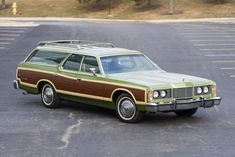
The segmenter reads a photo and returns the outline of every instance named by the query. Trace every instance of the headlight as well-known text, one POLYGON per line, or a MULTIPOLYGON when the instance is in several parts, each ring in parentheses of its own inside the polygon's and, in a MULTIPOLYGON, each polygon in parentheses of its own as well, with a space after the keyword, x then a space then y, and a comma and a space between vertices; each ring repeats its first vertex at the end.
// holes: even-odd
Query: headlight
POLYGON ((197 87, 197 94, 201 94, 203 92, 201 87, 197 87))
POLYGON ((153 98, 155 99, 159 97, 159 92, 157 91, 153 91, 153 98))
POLYGON ((203 91, 206 95, 209 91, 209 88, 206 86, 204 88, 203 86, 203 91))
POLYGON ((166 93, 167 94, 165 90, 161 90, 163 91, 160 91, 160 95, 162 98, 166 97, 166 93))

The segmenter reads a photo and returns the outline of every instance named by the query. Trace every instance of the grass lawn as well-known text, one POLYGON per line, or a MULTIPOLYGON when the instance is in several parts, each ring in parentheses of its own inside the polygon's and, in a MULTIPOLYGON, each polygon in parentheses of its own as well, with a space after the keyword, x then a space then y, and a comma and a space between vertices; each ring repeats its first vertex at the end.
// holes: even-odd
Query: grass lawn
POLYGON ((118 6, 112 9, 112 17, 108 16, 108 9, 101 10, 95 11, 89 11, 83 7, 75 0, 41 0, 37 1, 33 0, 6 0, 7 5, 7 9, 0 9, 0 17, 66 17, 89 18, 102 18, 125 19, 133 19, 138 20, 149 19, 161 19, 198 18, 203 18, 226 17, 235 17, 235 0, 230 0, 226 3, 222 4, 212 4, 203 2, 203 0, 174 0, 174 8, 175 14, 171 15, 168 15, 168 0, 162 0, 161 5, 155 8, 143 10, 138 9, 134 6, 134 2, 125 0, 118 6), (11 6, 13 2, 17 2, 17 7, 18 15, 12 15, 12 11, 11 6))

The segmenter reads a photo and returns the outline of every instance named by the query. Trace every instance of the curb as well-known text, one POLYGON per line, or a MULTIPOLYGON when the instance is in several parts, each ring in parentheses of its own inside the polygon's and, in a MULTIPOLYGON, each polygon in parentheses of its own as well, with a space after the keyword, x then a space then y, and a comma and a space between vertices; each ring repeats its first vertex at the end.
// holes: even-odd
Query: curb
POLYGON ((70 22, 77 21, 82 21, 101 22, 132 22, 151 23, 181 23, 200 22, 204 22, 223 23, 235 23, 235 18, 209 18, 191 19, 173 19, 155 20, 132 20, 114 19, 101 19, 83 18, 69 18, 51 17, 33 17, 27 18, 29 17, 21 18, 7 17, 4 17, 0 18, 0 26, 4 25, 4 22, 12 24, 14 27, 14 24, 24 25, 35 26, 39 26, 33 21, 37 22, 38 21, 66 21, 70 22))
POLYGON ((13 27, 35 27, 39 25, 33 22, 21 22, 9 20, 4 20, 0 18, 0 26, 3 27, 10 27, 8 26, 13 27))

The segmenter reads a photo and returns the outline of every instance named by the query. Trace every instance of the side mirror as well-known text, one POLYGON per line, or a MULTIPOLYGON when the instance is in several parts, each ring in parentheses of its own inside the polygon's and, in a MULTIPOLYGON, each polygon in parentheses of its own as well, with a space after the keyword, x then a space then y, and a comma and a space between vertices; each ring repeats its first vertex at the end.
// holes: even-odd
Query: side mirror
POLYGON ((98 76, 96 74, 96 68, 89 68, 89 69, 94 76, 98 76))

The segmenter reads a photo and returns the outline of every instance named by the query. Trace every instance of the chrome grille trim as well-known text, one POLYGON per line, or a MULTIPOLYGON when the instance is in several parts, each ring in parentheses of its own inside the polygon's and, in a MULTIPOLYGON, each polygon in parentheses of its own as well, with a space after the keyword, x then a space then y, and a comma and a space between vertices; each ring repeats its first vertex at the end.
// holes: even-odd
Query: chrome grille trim
POLYGON ((193 87, 188 87, 184 88, 174 88, 173 91, 173 98, 177 98, 175 99, 180 98, 189 98, 193 96, 193 87))

